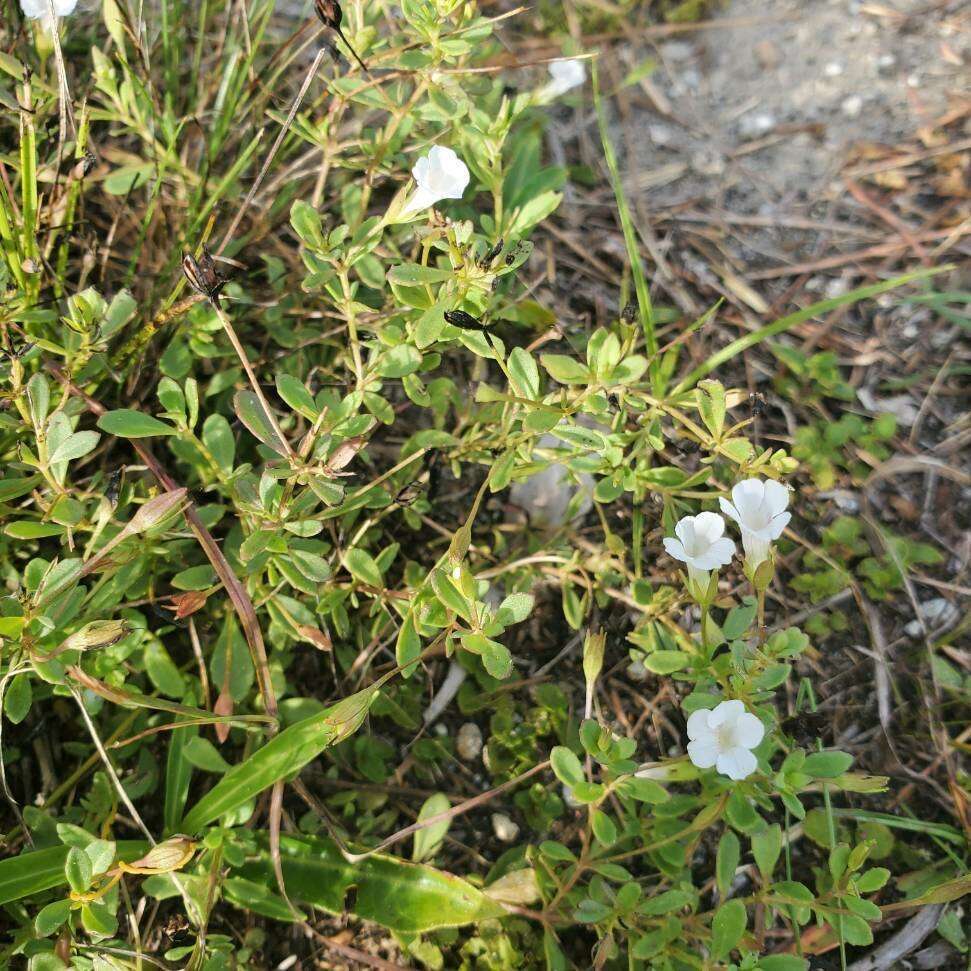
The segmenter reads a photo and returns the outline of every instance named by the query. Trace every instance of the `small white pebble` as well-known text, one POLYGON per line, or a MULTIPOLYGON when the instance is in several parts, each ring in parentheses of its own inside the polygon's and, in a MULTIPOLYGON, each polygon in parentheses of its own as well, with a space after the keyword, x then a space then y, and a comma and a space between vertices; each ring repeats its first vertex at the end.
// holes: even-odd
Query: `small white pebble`
POLYGON ((470 762, 476 759, 482 751, 483 745, 482 731, 475 722, 467 722, 460 727, 456 739, 456 750, 459 757, 465 761, 470 762))
POLYGON ((641 661, 638 660, 631 663, 627 669, 627 677, 636 683, 644 682, 649 677, 649 672, 641 661))
POLYGON ((863 107, 863 100, 861 96, 857 95, 851 95, 842 102, 841 109, 843 114, 851 118, 859 117, 863 107))
POLYGON ((574 809, 580 808, 583 804, 583 803, 575 798, 570 787, 564 784, 561 791, 564 802, 569 808, 574 809))
POLYGON ((516 839, 519 833, 520 829, 518 825, 506 815, 501 813, 495 813, 490 817, 495 835, 501 842, 511 843, 516 839))
POLYGON ((830 62, 824 66, 824 74, 828 77, 839 77, 844 71, 843 65, 837 62, 830 62))

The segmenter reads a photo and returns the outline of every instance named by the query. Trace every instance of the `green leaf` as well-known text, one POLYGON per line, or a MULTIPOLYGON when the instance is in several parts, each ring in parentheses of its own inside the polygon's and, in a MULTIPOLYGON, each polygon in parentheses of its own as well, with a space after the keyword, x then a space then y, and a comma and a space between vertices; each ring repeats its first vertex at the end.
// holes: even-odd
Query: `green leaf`
POLYGON ((18 724, 23 721, 29 711, 32 700, 32 690, 30 678, 26 673, 11 679, 3 699, 3 709, 6 716, 12 724, 18 724))
POLYGON ((377 368, 378 373, 383 377, 395 379, 414 373, 420 368, 422 361, 422 355, 414 346, 402 344, 389 349, 382 355, 377 368))
POLYGON ((681 670, 688 665, 690 658, 685 652, 672 650, 659 650, 645 656, 644 665, 647 669, 655 673, 665 675, 681 670))
POLYGON ((587 384, 593 380, 589 370, 586 366, 566 355, 552 354, 542 354, 540 359, 543 366, 553 379, 562 384, 587 384))
POLYGON ((712 921, 712 935, 711 956, 716 960, 720 960, 728 956, 731 952, 740 942, 745 930, 747 918, 745 906, 740 900, 730 900, 717 910, 712 921))
POLYGON ((781 827, 776 823, 760 832, 750 835, 753 856, 762 876, 763 881, 767 883, 771 881, 773 872, 782 850, 783 840, 781 827))
POLYGON ((364 550, 357 548, 352 548, 344 552, 341 558, 344 565, 354 578, 367 585, 380 590, 384 588, 384 581, 380 570, 375 560, 364 550))
POLYGON ((552 749, 550 757, 551 766, 558 779, 564 784, 571 787, 585 780, 582 766, 579 759, 572 750, 564 746, 557 746, 552 749))
POLYGON ((148 676, 159 692, 173 698, 181 698, 186 690, 184 677, 172 660, 168 653, 159 641, 153 640, 146 645, 144 653, 145 667, 148 676))
POLYGON ((463 646, 473 653, 480 655, 487 672, 494 678, 501 680, 509 676, 512 670, 512 656, 504 645, 480 634, 464 634, 461 639, 463 646))
MULTIPOLYGON (((421 862, 430 858, 437 852, 442 843, 450 825, 450 819, 445 819, 415 833, 413 847, 412 858, 413 862, 421 862)), ((449 798, 444 793, 436 793, 425 801, 419 813, 417 821, 421 822, 444 812, 450 808, 449 798)))
MULTIPOLYGON (((432 867, 378 854, 348 863, 332 841, 320 838, 283 836, 280 841, 281 865, 288 894, 292 899, 336 915, 349 912, 401 934, 418 934, 441 928, 455 927, 506 914, 504 909, 466 881, 432 867)), ((260 857, 249 862, 226 881, 225 892, 228 901, 252 911, 281 919, 294 919, 281 899, 275 895, 276 883, 266 837, 260 835, 260 857)))
POLYGON ((853 756, 839 751, 815 752, 807 756, 803 766, 802 771, 815 778, 835 778, 848 770, 853 763, 853 756))
POLYGON ((74 432, 59 445, 49 457, 49 461, 51 465, 76 459, 84 456, 94 449, 100 439, 100 435, 93 431, 74 432))
POLYGON ((379 692, 373 686, 356 693, 282 731, 244 761, 231 768, 214 787, 199 800, 186 815, 181 830, 192 835, 220 817, 235 810, 279 780, 296 773, 328 747, 349 737, 359 728, 379 692))
POLYGON ((102 431, 115 436, 125 438, 137 438, 174 435, 177 430, 173 427, 151 416, 139 411, 130 409, 120 409, 105 413, 97 421, 97 425, 102 431))
POLYGON ((809 965, 808 960, 792 955, 770 955, 760 958, 757 967, 761 971, 808 971, 809 965))
POLYGON ((514 391, 518 396, 532 400, 538 399, 540 395, 539 372, 535 361, 525 348, 517 347, 511 351, 508 359, 507 366, 514 391))
POLYGON ((188 739, 184 749, 184 757, 191 765, 208 772, 221 774, 229 770, 230 766, 211 742, 203 737, 196 736, 188 739))
POLYGON ((453 276, 453 271, 449 269, 441 269, 414 264, 402 264, 391 268, 386 277, 390 282, 407 286, 414 286, 442 282, 449 279, 453 276))
POLYGON ((53 902, 42 908, 35 918, 34 925, 37 935, 41 937, 49 936, 61 927, 70 915, 71 899, 64 899, 53 902))
POLYGON ((421 639, 417 631, 413 616, 409 614, 402 625, 396 641, 396 659, 398 664, 402 666, 402 676, 408 679, 414 672, 416 667, 413 663, 420 655, 422 647, 421 639))
POLYGON ((232 472, 234 464, 235 452, 235 441, 231 427, 227 419, 222 414, 210 414, 203 424, 201 436, 203 443, 210 452, 219 467, 227 473, 232 472))
POLYGON ((276 378, 277 391, 283 401, 290 407, 312 421, 317 418, 318 412, 313 397, 303 382, 292 375, 284 373, 277 373, 276 378))
POLYGON ((93 875, 93 867, 90 859, 84 851, 76 847, 70 847, 64 866, 65 875, 72 890, 78 893, 84 893, 89 888, 93 875))
POLYGON ((732 885, 741 855, 740 842, 734 832, 729 829, 724 832, 719 842, 716 857, 716 880, 720 897, 723 901, 727 897, 732 885))
POLYGON ((255 393, 247 389, 239 389, 233 399, 235 412, 244 426, 261 442, 272 450, 283 456, 288 454, 287 447, 276 432, 260 400, 255 393))
MULTIPOLYGON (((58 845, 39 850, 27 852, 0 860, 0 905, 25 898, 66 884, 65 866, 69 849, 67 845, 58 845)), ((137 859, 145 853, 148 845, 143 841, 124 841, 117 844, 118 858, 129 861, 137 859)))
MULTIPOLYGON (((166 759, 163 816, 165 835, 176 833, 184 812, 194 767, 185 756, 185 747, 192 738, 198 735, 198 728, 192 724, 171 731, 166 759)), ((182 718, 176 721, 186 721, 182 718)))

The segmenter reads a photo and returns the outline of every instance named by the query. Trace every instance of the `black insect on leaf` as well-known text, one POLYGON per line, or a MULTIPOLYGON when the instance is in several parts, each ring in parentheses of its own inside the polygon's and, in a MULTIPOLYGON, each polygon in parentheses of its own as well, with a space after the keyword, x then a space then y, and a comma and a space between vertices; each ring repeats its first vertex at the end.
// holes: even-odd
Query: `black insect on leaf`
POLYGON ((364 72, 368 71, 367 67, 343 33, 341 26, 343 14, 339 3, 334 0, 315 0, 314 6, 316 14, 325 27, 333 30, 344 43, 364 72))
POLYGON ((215 304, 218 300, 219 293, 226 281, 221 277, 216 268, 214 260, 207 248, 203 247, 201 255, 197 258, 190 253, 184 252, 182 258, 182 266, 183 272, 190 286, 215 304))
POLYGON ((463 310, 451 310, 444 312, 444 317, 447 322, 452 325, 464 329, 469 329, 481 331, 487 331, 487 326, 482 321, 463 310))
POLYGON ((481 258, 478 262, 479 267, 489 267, 500 254, 504 247, 504 239, 500 238, 481 258))

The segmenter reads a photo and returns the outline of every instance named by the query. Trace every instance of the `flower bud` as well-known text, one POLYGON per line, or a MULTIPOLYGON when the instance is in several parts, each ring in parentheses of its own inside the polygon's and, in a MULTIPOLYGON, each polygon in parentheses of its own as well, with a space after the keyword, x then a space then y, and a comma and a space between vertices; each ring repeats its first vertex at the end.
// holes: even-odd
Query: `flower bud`
POLYGON ((123 620, 93 621, 67 638, 60 646, 57 653, 72 650, 86 651, 111 646, 125 637, 131 632, 132 628, 128 622, 123 620))

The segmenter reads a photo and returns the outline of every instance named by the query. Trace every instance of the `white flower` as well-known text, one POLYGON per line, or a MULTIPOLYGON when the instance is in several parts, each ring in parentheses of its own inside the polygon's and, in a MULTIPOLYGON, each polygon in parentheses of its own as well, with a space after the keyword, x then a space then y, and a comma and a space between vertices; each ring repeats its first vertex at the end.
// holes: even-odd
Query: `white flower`
POLYGON ((543 88, 543 93, 550 98, 558 97, 575 88, 582 85, 586 79, 586 69, 584 61, 580 59, 569 59, 552 62, 548 69, 552 80, 543 88))
POLYGON ((703 589, 707 587, 708 572, 730 563, 735 551, 735 544, 731 539, 724 537, 725 523, 722 517, 716 513, 703 512, 695 516, 683 517, 675 526, 676 537, 665 537, 663 541, 666 550, 672 557, 685 563, 689 574, 703 589))
POLYGON ((732 491, 732 502, 721 497, 720 502, 722 511, 737 522, 741 528, 742 540, 748 566, 753 570, 768 558, 771 542, 779 537, 790 520, 791 514, 785 511, 789 501, 789 491, 781 484, 772 480, 747 479, 735 485, 732 491))
POLYGON ((50 0, 20 0, 23 13, 28 19, 43 19, 46 25, 51 22, 51 5, 57 17, 64 17, 73 13, 77 4, 77 0, 53 0, 53 4, 50 0))
POLYGON ((715 766, 718 772, 735 781, 742 780, 757 769, 757 760, 751 751, 761 742, 765 732, 762 722, 753 714, 747 711, 740 700, 721 701, 714 710, 700 709, 691 714, 686 725, 689 738, 688 753, 692 763, 699 768, 705 769, 715 766))
POLYGON ((412 171, 417 188, 404 209, 404 214, 413 214, 432 206, 441 200, 461 198, 470 180, 470 174, 466 165, 451 148, 433 145, 428 154, 418 159, 412 171))

